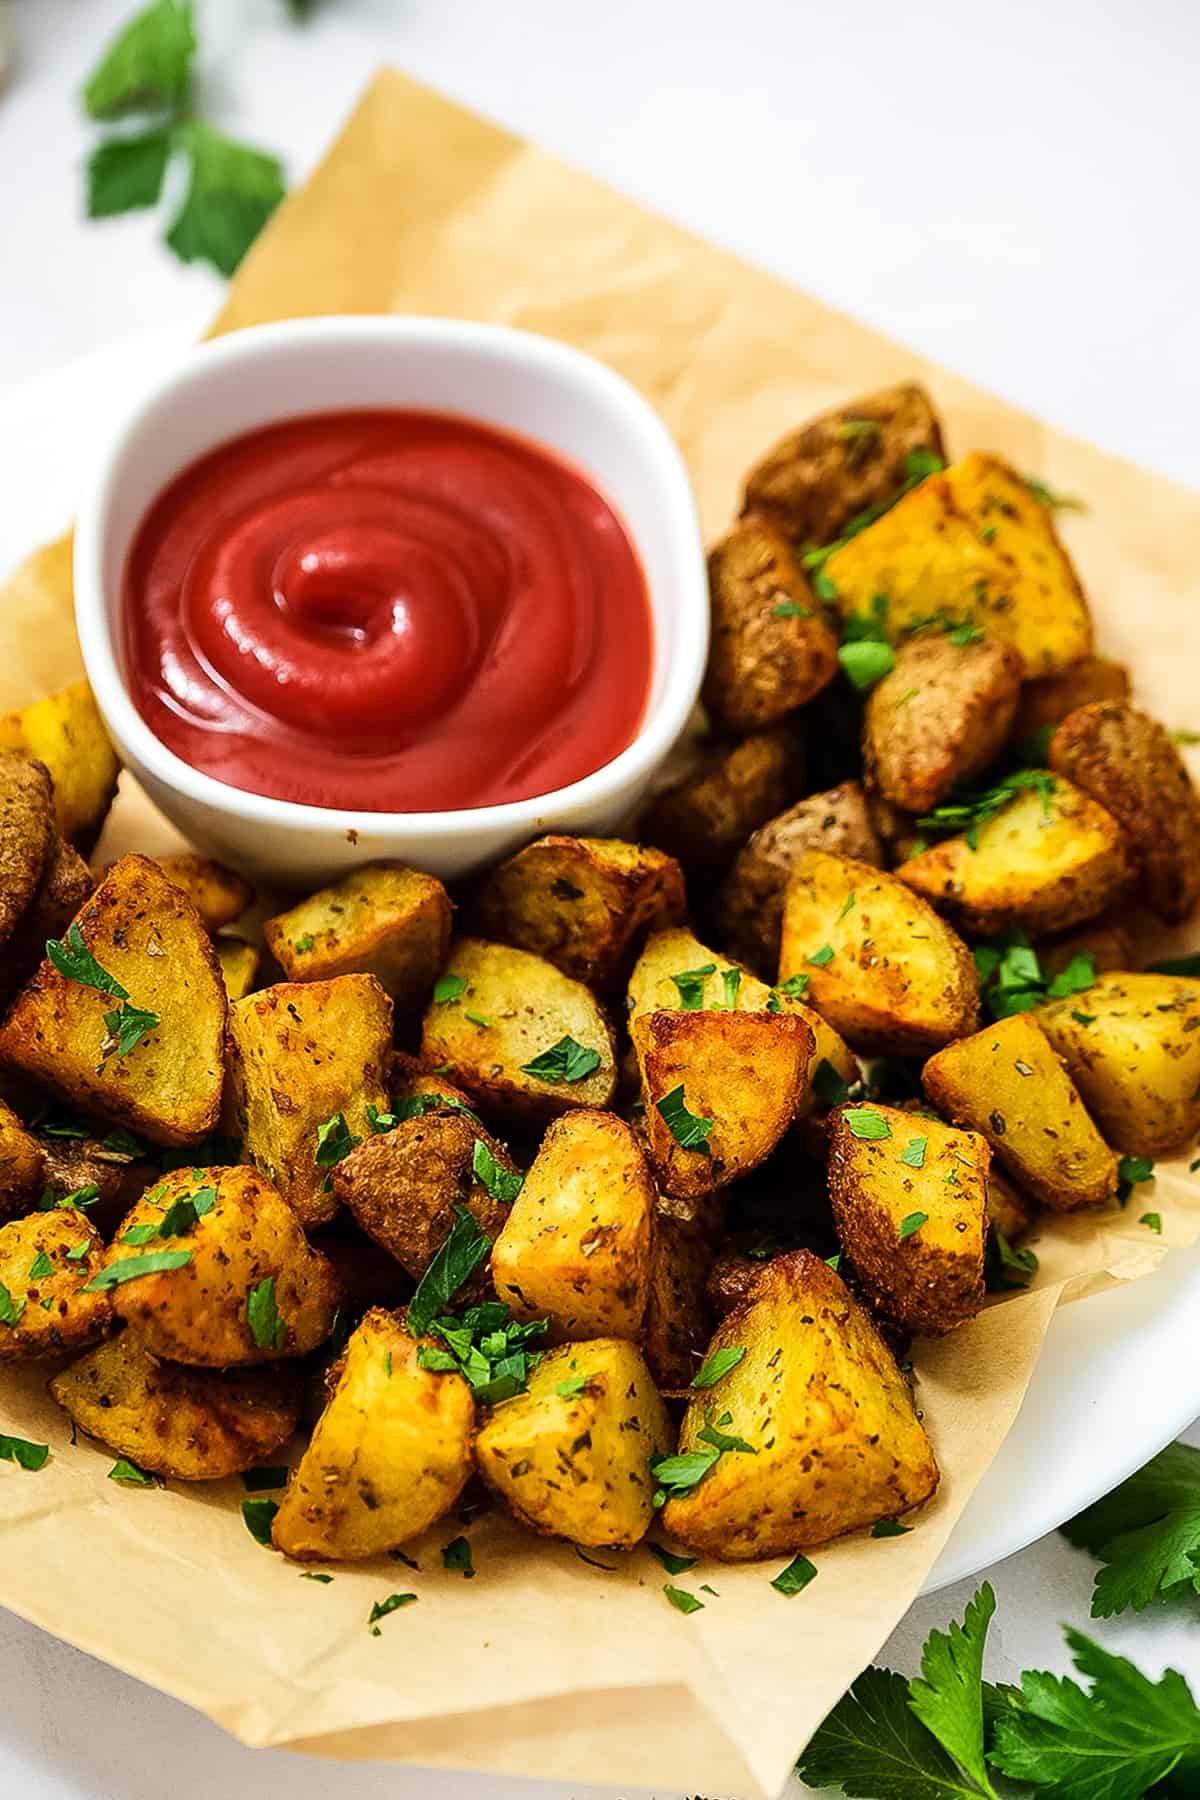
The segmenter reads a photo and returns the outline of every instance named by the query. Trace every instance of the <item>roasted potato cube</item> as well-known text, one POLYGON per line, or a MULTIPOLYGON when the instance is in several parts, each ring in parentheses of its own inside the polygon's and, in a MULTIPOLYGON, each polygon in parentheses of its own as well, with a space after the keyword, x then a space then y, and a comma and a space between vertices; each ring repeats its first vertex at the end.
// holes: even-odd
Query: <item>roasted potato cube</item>
POLYGON ((1079 787, 1114 818, 1126 836, 1141 898, 1166 923, 1178 923, 1190 917, 1200 896, 1200 796, 1168 732, 1156 720, 1123 702, 1097 702, 1072 712, 1055 730, 1049 749, 1049 767, 1079 787))
POLYGON ((134 1203, 161 1172, 158 1162, 150 1160, 150 1153, 133 1139, 127 1147, 123 1142, 123 1134, 110 1134, 107 1138, 50 1134, 39 1140, 44 1159, 42 1196, 49 1190, 49 1198, 56 1202, 67 1200, 87 1206, 88 1215, 104 1239, 111 1236, 134 1203))
POLYGON ((974 453, 941 474, 931 475, 874 523, 831 553, 824 566, 843 616, 871 614, 875 595, 886 595, 888 628, 896 643, 916 625, 930 619, 972 624, 1017 647, 1028 678, 1052 675, 1092 653, 1092 627, 1086 601, 1071 562, 1057 538, 1050 515, 1015 471, 995 457, 974 453))
POLYGON ((436 878, 391 861, 357 868, 336 884, 308 897, 290 910, 264 922, 266 944, 292 982, 311 982, 353 973, 373 975, 395 1002, 401 1014, 426 1004, 450 940, 451 905, 443 885, 436 878))
POLYGON ((1096 973, 1130 968, 1133 960, 1133 943, 1130 931, 1115 917, 1101 917, 1047 944, 1039 944, 1037 953, 1043 974, 1049 978, 1067 970, 1079 955, 1088 955, 1092 960, 1092 966, 1096 973))
POLYGON ((641 1340, 646 1361, 659 1390, 686 1390, 698 1368, 712 1330, 712 1312, 705 1289, 713 1261, 713 1249, 704 1239, 687 1234, 672 1218, 658 1215, 647 1302, 642 1324, 641 1340))
POLYGON ((317 982, 279 984, 235 1003, 229 1011, 229 1055, 226 1106, 227 1128, 242 1139, 245 1156, 275 1185, 306 1228, 328 1221, 338 1208, 330 1172, 341 1153, 370 1135, 368 1107, 387 1112, 386 1074, 392 1039, 392 1003, 373 975, 358 974, 317 982))
POLYGON ((941 1335, 975 1315, 983 1304, 989 1150, 981 1136, 880 1104, 844 1106, 829 1121, 829 1188, 838 1236, 859 1290, 875 1311, 902 1330, 919 1335, 941 1335))
POLYGON ((193 905, 150 859, 132 854, 118 861, 69 927, 63 950, 78 973, 69 977, 47 959, 16 998, 0 1029, 0 1062, 56 1091, 69 1103, 128 1126, 158 1144, 179 1145, 199 1141, 216 1124, 222 1091, 226 996, 211 944, 193 905))
POLYGON ((637 947, 647 933, 681 922, 687 910, 682 870, 674 859, 659 850, 617 840, 553 836, 538 840, 495 868, 485 879, 475 898, 474 912, 479 935, 540 955, 570 977, 603 993, 624 979, 637 947))
POLYGON ((0 969, 0 1003, 7 1002, 34 972, 44 955, 47 939, 60 937, 65 928, 91 895, 95 886, 88 866, 78 852, 59 836, 56 827, 37 890, 4 946, 0 969))
POLYGON ((711 745, 696 771, 655 797, 642 819, 642 834, 652 843, 676 857, 687 873, 705 874, 723 870, 749 835, 793 802, 802 780, 802 759, 798 741, 789 726, 779 725, 747 737, 735 745, 711 745))
POLYGON ((126 1331, 91 1350, 52 1379, 49 1390, 77 1427, 148 1473, 185 1481, 222 1479, 260 1464, 288 1443, 298 1423, 298 1385, 292 1375, 276 1369, 215 1370, 189 1368, 158 1360, 132 1331, 126 1331))
POLYGON ((953 787, 982 771, 997 757, 1009 734, 1021 687, 1022 661, 1014 646, 994 637, 961 644, 949 633, 934 629, 899 646, 892 670, 870 691, 865 714, 864 759, 874 787, 889 803, 914 815, 928 811, 953 787))
POLYGON ((746 733, 771 724, 803 704, 831 682, 838 671, 837 640, 826 621, 787 537, 767 518, 750 515, 740 520, 708 554, 712 641, 701 698, 712 719, 731 733, 746 733))
POLYGON ((1130 688, 1129 673, 1125 665, 1097 656, 1087 656, 1053 676, 1026 682, 1022 690, 1013 727, 1013 736, 1021 741, 1054 727, 1077 708, 1102 700, 1128 700, 1130 688))
POLYGON ((993 1165, 989 1170, 987 1182, 987 1210, 989 1226, 1001 1232, 1009 1243, 1015 1243, 1031 1226, 1036 1215, 1036 1207, 1004 1173, 993 1165))
POLYGON ((1106 1140, 1118 1150, 1136 1156, 1156 1157, 1184 1147, 1200 1130, 1200 981, 1151 973, 1105 973, 1087 990, 1037 1008, 1037 1021, 1059 1056, 1106 1140))
POLYGON ((251 904, 255 896, 253 887, 242 875, 220 862, 191 853, 161 855, 155 859, 167 877, 190 898, 209 933, 214 934, 238 918, 251 904))
POLYGON ((53 781, 55 812, 59 831, 66 840, 87 852, 98 836, 114 797, 120 765, 87 680, 83 680, 0 719, 0 746, 23 751, 45 765, 53 781))
POLYGON ((973 1030, 978 1016, 978 979, 970 950, 925 901, 895 876, 854 860, 821 851, 808 851, 798 860, 787 887, 780 964, 780 984, 807 976, 806 999, 857 1051, 898 1056, 919 1055, 973 1030))
POLYGON ((916 469, 944 456, 941 430, 927 393, 917 384, 905 383, 878 391, 820 415, 780 440, 747 476, 744 508, 774 515, 782 531, 799 542, 823 545, 835 539, 855 515, 890 502, 916 469))
POLYGON ((718 906, 718 918, 727 948, 766 980, 772 978, 778 966, 786 883, 799 856, 808 849, 822 849, 880 867, 885 862, 883 848, 868 811, 861 785, 846 781, 830 790, 809 796, 756 831, 738 853, 722 888, 718 906))
POLYGON ((559 1340, 637 1337, 649 1294, 657 1196, 641 1149, 630 1127, 613 1114, 578 1109, 552 1123, 494 1244, 490 1266, 496 1292, 520 1321, 549 1318, 551 1336, 559 1340))
POLYGON ((672 1433, 667 1415, 639 1348, 623 1339, 595 1339, 551 1349, 529 1377, 527 1391, 498 1407, 480 1429, 474 1450, 479 1471, 523 1523, 542 1535, 562 1537, 585 1547, 632 1547, 644 1537, 653 1518, 654 1482, 650 1460, 666 1451, 672 1433))
POLYGON ((51 1356, 96 1342, 112 1326, 113 1310, 107 1293, 88 1290, 88 1283, 101 1268, 105 1254, 104 1243, 84 1212, 74 1208, 58 1208, 21 1217, 0 1228, 0 1364, 51 1356))
POLYGON ((114 1311, 131 1326, 154 1355, 194 1366, 223 1368, 303 1355, 323 1343, 330 1332, 339 1294, 330 1263, 310 1247, 292 1209, 256 1170, 240 1166, 202 1169, 183 1168, 168 1174, 134 1205, 110 1247, 94 1286, 111 1294, 114 1311))
POLYGON ((214 946, 228 998, 231 1003, 243 999, 253 990, 262 956, 257 946, 238 937, 230 935, 214 938, 214 946))
POLYGON ((1100 1136, 1062 1062, 1037 1022, 1029 1013, 1019 1013, 946 1047, 926 1063, 922 1076, 924 1089, 940 1112, 986 1137, 996 1158, 1025 1192, 1052 1210, 1066 1211, 1111 1200, 1117 1189, 1117 1161, 1100 1136))
POLYGON ((718 1321, 722 1320, 731 1312, 749 1299, 768 1261, 772 1259, 770 1255, 752 1256, 745 1244, 728 1240, 713 1260, 706 1283, 705 1296, 718 1321))
POLYGON ((1128 884, 1130 871, 1123 834, 1114 817, 1060 775, 1019 790, 1003 809, 962 835, 948 838, 909 858, 897 872, 902 880, 971 935, 993 936, 1018 927, 1034 935, 1063 929, 1095 916, 1116 900, 1128 884))
POLYGON ((420 1367, 417 1343, 391 1314, 373 1308, 350 1337, 333 1392, 275 1516, 272 1531, 274 1547, 295 1560, 357 1560, 382 1554, 417 1536, 453 1508, 471 1472, 475 1404, 468 1384, 458 1375, 420 1367))
POLYGON ((665 1531, 699 1553, 733 1561, 793 1553, 884 1518, 893 1518, 928 1499, 938 1486, 939 1470, 905 1382, 866 1313, 832 1269, 814 1253, 802 1249, 765 1264, 748 1300, 729 1313, 717 1330, 708 1355, 725 1348, 744 1348, 744 1358, 712 1388, 694 1395, 681 1428, 680 1454, 712 1452, 702 1433, 711 1428, 749 1443, 753 1452, 723 1450, 700 1482, 668 1501, 662 1514, 665 1531))
POLYGON ((10 938, 38 891, 55 834, 51 777, 43 765, 16 753, 0 749, 0 943, 10 938))
POLYGON ((464 937, 452 946, 446 969, 424 1019, 421 1056, 429 1068, 442 1067, 453 1082, 505 1119, 535 1127, 578 1105, 606 1109, 615 1094, 617 1075, 615 1049, 611 1029, 591 992, 542 958, 520 949, 464 937))
POLYGON ((23 1125, 15 1111, 5 1102, 0 1099, 0 1224, 25 1214, 36 1204, 36 1197, 41 1193, 45 1178, 46 1158, 44 1147, 23 1125))

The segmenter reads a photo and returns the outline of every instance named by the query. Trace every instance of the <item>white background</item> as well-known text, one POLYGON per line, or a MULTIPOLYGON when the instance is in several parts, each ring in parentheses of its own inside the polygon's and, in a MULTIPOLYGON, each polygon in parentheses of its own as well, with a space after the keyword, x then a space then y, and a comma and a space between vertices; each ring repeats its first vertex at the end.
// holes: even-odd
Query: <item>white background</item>
MULTIPOLYGON (((296 179, 310 168, 377 62, 389 58, 644 199, 1056 423, 1181 479, 1200 484, 1200 337, 1195 328, 1200 242, 1195 226, 1200 124, 1195 98, 1200 22, 1191 0, 854 0, 740 0, 332 0, 306 29, 286 26, 282 0, 198 0, 207 49, 205 97, 216 122, 284 154, 296 179)), ((81 223, 79 163, 92 135, 78 116, 77 89, 101 45, 134 0, 11 0, 17 58, 0 101, 0 392, 110 342, 173 324, 198 332, 219 300, 217 278, 171 260, 147 215, 90 227, 81 223)), ((485 1785, 389 1769, 352 1769, 241 1749, 186 1710, 0 1613, 0 1786, 38 1800, 202 1800, 327 1800, 461 1800, 485 1785)), ((1058 1621, 1086 1624, 1092 1564, 1055 1536, 992 1571, 1000 1602, 988 1672, 1001 1679, 1028 1665, 1062 1666, 1058 1621)), ((1161 1613, 1094 1631, 1154 1671, 1170 1660, 1200 1689, 1200 1620, 1161 1613)), ((974 1583, 920 1603, 880 1659, 910 1670, 923 1635, 962 1607, 974 1583)), ((485 1786, 492 1800, 551 1793, 500 1781, 485 1786)), ((79 1546, 79 1607, 88 1606, 86 1546, 79 1546)))

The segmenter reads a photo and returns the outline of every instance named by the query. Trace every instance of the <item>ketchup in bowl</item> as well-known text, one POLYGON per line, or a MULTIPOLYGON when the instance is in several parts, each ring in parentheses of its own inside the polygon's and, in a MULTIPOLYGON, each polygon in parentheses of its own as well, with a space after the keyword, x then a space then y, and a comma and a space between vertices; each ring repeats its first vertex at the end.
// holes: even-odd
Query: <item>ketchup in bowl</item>
POLYGON ((628 747, 638 731, 650 688, 654 638, 645 577, 625 529, 602 495, 577 471, 535 444, 465 419, 403 410, 316 414, 237 437, 188 467, 157 497, 133 539, 122 582, 123 631, 127 677, 135 705, 158 739, 191 766, 245 791, 315 806, 403 812, 477 808, 546 794, 594 772, 628 747))

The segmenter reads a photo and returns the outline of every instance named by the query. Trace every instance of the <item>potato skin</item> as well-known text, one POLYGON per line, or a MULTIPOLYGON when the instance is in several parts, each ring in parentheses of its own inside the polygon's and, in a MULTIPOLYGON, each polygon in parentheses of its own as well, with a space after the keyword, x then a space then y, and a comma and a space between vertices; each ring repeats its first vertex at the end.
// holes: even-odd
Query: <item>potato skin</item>
POLYGON ((75 849, 58 835, 56 827, 36 893, 5 943, 0 969, 0 1004, 7 1002, 34 972, 43 958, 47 939, 61 937, 66 927, 92 894, 96 885, 87 864, 75 849))
POLYGON ((51 777, 43 765, 15 752, 0 750, 0 944, 9 939, 38 889, 55 834, 51 777))
POLYGON ((46 1154, 42 1144, 27 1131, 15 1111, 5 1102, 0 1099, 0 1225, 31 1210, 42 1190, 46 1165, 46 1154))
POLYGON ((1165 923, 1178 923, 1190 917, 1200 896, 1200 799, 1189 773, 1166 729, 1150 716, 1121 701, 1101 701, 1075 710, 1058 726, 1051 740, 1048 761, 1052 770, 1067 777, 1114 817, 1128 840, 1141 898, 1165 923))
POLYGON ((93 1343, 111 1328, 114 1313, 107 1293, 84 1291, 104 1262, 104 1243, 85 1213, 72 1207, 28 1214, 0 1228, 0 1281, 20 1315, 15 1324, 0 1324, 0 1364, 57 1355, 93 1343), (52 1265, 52 1273, 34 1277, 31 1264, 43 1254, 52 1265))
POLYGON ((705 1288, 714 1257, 711 1245, 702 1238, 687 1234, 676 1221, 660 1213, 657 1220, 647 1300, 640 1336, 646 1361, 659 1391, 685 1390, 698 1368, 712 1329, 713 1316, 705 1288))
POLYGON ((993 637, 958 646, 946 632, 935 630, 911 639, 896 651, 894 667, 870 692, 865 713, 864 759, 871 781, 886 801, 915 815, 929 810, 955 785, 979 773, 993 761, 1007 739, 1020 692, 1023 662, 1013 646, 993 637))
POLYGON ((744 516, 708 554, 711 624, 711 645, 701 698, 712 719, 731 733, 746 733, 771 724, 807 701, 831 682, 838 670, 837 643, 786 536, 767 517, 744 516))
POLYGON ((802 758, 798 740, 788 725, 778 725, 747 737, 735 745, 711 746, 696 772, 656 796, 641 820, 641 834, 650 842, 675 857, 691 877, 723 871, 748 835, 793 802, 802 781, 802 758))
POLYGON ((373 975, 394 1002, 401 1019, 408 1010, 424 1006, 445 958, 451 931, 451 903, 440 880, 396 862, 378 862, 355 869, 335 884, 309 896, 289 910, 264 922, 265 942, 291 982, 313 982, 350 974, 373 975))
POLYGON ((82 680, 0 719, 0 747, 22 751, 45 765, 53 781, 55 817, 63 839, 87 853, 99 834, 115 794, 120 765, 87 680, 82 680))
POLYGON ((1125 665, 1092 654, 1053 675, 1026 682, 1022 689, 1012 734, 1018 741, 1057 724, 1078 708, 1100 700, 1126 701, 1130 688, 1129 672, 1125 665))
POLYGON ((1126 1154, 1156 1157, 1184 1147, 1200 1132, 1200 981, 1157 974, 1109 972, 1085 991, 1037 1008, 1037 1021, 1060 1057, 1107 1141, 1126 1154))

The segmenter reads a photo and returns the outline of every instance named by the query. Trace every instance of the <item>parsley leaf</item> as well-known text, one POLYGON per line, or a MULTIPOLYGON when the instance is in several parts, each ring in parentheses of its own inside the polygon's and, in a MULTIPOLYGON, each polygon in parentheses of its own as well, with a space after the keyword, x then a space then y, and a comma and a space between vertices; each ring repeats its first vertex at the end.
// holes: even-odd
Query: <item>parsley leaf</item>
POLYGON ((575 1083, 588 1077, 600 1066, 601 1058, 596 1050, 582 1045, 568 1035, 522 1067, 522 1071, 536 1079, 551 1083, 575 1083))
POLYGON ((1042 480, 1032 474, 1026 474, 1023 478, 1025 486, 1049 511, 1061 510, 1088 511, 1087 503, 1078 497, 1059 494, 1042 480))
POLYGON ((128 1000, 128 990, 96 961, 84 941, 77 921, 71 921, 63 940, 49 939, 45 945, 46 956, 56 970, 66 979, 91 988, 118 1000, 128 1000))
POLYGON ((723 993, 723 1004, 724 1010, 732 1011, 736 1010, 737 1000, 743 977, 740 968, 728 967, 723 970, 721 974, 723 993))
POLYGON ((148 1473, 127 1458, 119 1457, 108 1473, 108 1479, 124 1485, 154 1487, 158 1485, 156 1477, 148 1473))
POLYGON ((510 1171, 502 1167, 484 1141, 476 1138, 473 1148, 472 1166, 474 1175, 482 1184, 490 1196, 507 1205, 511 1205, 520 1193, 525 1179, 520 1172, 510 1171))
POLYGON ((172 146, 169 132, 163 128, 140 134, 110 138, 95 149, 88 159, 86 209, 88 218, 108 217, 156 205, 160 197, 172 146))
POLYGON ((44 1249, 39 1249, 30 1267, 28 1274, 28 1280, 39 1280, 54 1275, 54 1265, 44 1249))
POLYGON ((899 1159, 904 1166, 920 1169, 924 1167, 928 1138, 920 1135, 909 1140, 899 1159))
POLYGON ((655 1501, 659 1506, 668 1498, 687 1494, 705 1478, 718 1461, 721 1453, 718 1447, 707 1447, 651 1459, 651 1470, 662 1498, 656 1492, 655 1501))
POLYGON ((450 1005, 460 1000, 467 987, 466 979, 455 973, 449 973, 442 976, 434 985, 433 1002, 438 1005, 450 1005))
POLYGON ((408 1304, 407 1318, 409 1331, 415 1338, 423 1335, 436 1316, 442 1312, 490 1251, 493 1243, 468 1210, 456 1202, 454 1209, 455 1219, 448 1236, 431 1261, 408 1304))
POLYGON ((548 1321, 543 1319, 522 1324, 512 1320, 507 1304, 493 1299, 468 1309, 461 1318, 448 1315, 432 1319, 427 1330, 442 1341, 437 1345, 420 1345, 417 1354, 418 1365, 438 1372, 457 1373, 467 1380, 479 1405, 496 1405, 525 1389, 529 1373, 542 1361, 542 1352, 529 1348, 532 1340, 547 1333, 548 1321))
POLYGON ((860 640, 842 644, 838 651, 838 661, 857 692, 868 692, 894 668, 894 654, 889 644, 870 640, 860 640))
POLYGON ((173 1251, 163 1250, 127 1257, 106 1265, 84 1286, 83 1292, 101 1291, 150 1274, 170 1271, 182 1267, 191 1260, 192 1250, 173 1251))
POLYGON ((1148 1212, 1140 1216, 1139 1223, 1158 1234, 1162 1234, 1162 1224, 1161 1215, 1156 1212, 1148 1212))
POLYGON ((589 1378, 585 1375, 578 1375, 567 1379, 558 1383, 555 1390, 558 1397, 565 1399, 573 1399, 580 1396, 587 1384, 589 1378))
POLYGON ((1126 1155, 1122 1155, 1118 1162, 1118 1186, 1117 1199, 1124 1206, 1135 1186, 1154 1179, 1154 1163, 1150 1158, 1126 1155))
POLYGON ((788 998, 803 998, 812 978, 806 973, 796 973, 777 984, 776 993, 788 998))
POLYGON ((246 1303, 246 1319, 255 1344, 260 1349, 281 1349, 286 1341, 287 1323, 278 1311, 276 1299, 275 1278, 268 1275, 249 1290, 246 1303))
POLYGON ((448 1571, 461 1572, 466 1580, 474 1579, 476 1572, 473 1563, 470 1541, 464 1536, 459 1536, 443 1547, 442 1554, 443 1566, 448 1571))
POLYGON ((915 1211, 904 1218, 899 1228, 899 1241, 903 1241, 919 1232, 921 1228, 928 1220, 928 1215, 919 1211, 915 1211))
POLYGON ((264 1498, 245 1498, 240 1505, 244 1522, 248 1530, 258 1543, 269 1550, 272 1546, 271 1528, 275 1516, 279 1509, 277 1502, 264 1498))
POLYGON ((813 1079, 813 1088, 818 1101, 827 1108, 841 1105, 849 1099, 851 1092, 850 1086, 828 1059, 822 1058, 816 1069, 813 1079))
POLYGON ((1200 1592, 1200 1449, 1177 1443, 1167 1448, 1112 1492, 1061 1527, 1070 1542, 1091 1552, 1103 1565, 1096 1577, 1091 1609, 1092 1617, 1110 1617, 1128 1610, 1141 1611, 1154 1602, 1200 1592))
POLYGON ((315 1153, 316 1165, 321 1168, 331 1168, 350 1154, 361 1141, 350 1132, 343 1112, 339 1112, 317 1127, 317 1145, 315 1153))
POLYGON ((233 275, 249 247, 286 194, 282 166, 274 156, 228 139, 197 118, 179 127, 177 137, 190 155, 191 171, 188 192, 167 233, 166 242, 182 261, 207 260, 226 278, 233 275))
POLYGON ((985 1287, 988 1292, 1001 1292, 1022 1290, 1027 1286, 1030 1275, 1037 1272, 1039 1265, 1035 1252, 1029 1247, 1014 1248, 998 1226, 993 1225, 989 1228, 985 1252, 985 1287))
POLYGON ((702 1010, 704 1003, 704 990, 708 977, 716 972, 716 965, 711 962, 693 970, 681 972, 670 977, 679 994, 681 1010, 702 1010))
POLYGON ((456 1111, 476 1124, 480 1123, 478 1114, 458 1099, 449 1094, 416 1094, 393 1102, 394 1111, 389 1114, 372 1116, 373 1109, 369 1104, 367 1109, 369 1121, 376 1132, 386 1131, 411 1118, 418 1118, 433 1110, 446 1109, 456 1111))
POLYGON ((979 1800, 979 1788, 967 1780, 909 1707, 909 1682, 898 1673, 872 1666, 863 1672, 822 1723, 801 1756, 797 1768, 802 1780, 814 1788, 836 1787, 853 1800, 924 1800, 979 1800))
POLYGON ((832 946, 826 943, 806 958, 810 965, 821 967, 828 965, 833 959, 835 952, 832 946))
POLYGON ((669 1584, 664 1584, 663 1591, 671 1605, 684 1614, 691 1614, 704 1609, 705 1603, 692 1594, 669 1584))
POLYGON ((892 1134, 889 1124, 878 1110, 870 1106, 862 1105, 846 1111, 843 1116, 852 1135, 858 1140, 877 1141, 890 1138, 892 1134))
POLYGON ((157 1223, 132 1227, 122 1237, 121 1242, 138 1245, 158 1237, 165 1238, 189 1235, 198 1221, 210 1211, 217 1201, 217 1190, 211 1186, 203 1186, 190 1195, 184 1195, 175 1200, 157 1223))
POLYGON ((27 1471, 36 1472, 44 1466, 49 1456, 49 1445, 38 1444, 18 1437, 0 1433, 0 1461, 10 1461, 27 1471))
POLYGON ((731 1422, 731 1415, 727 1412, 714 1421, 711 1409, 705 1411, 705 1424, 698 1434, 700 1441, 710 1444, 720 1453, 733 1452, 754 1455, 758 1454, 757 1449, 740 1436, 728 1434, 723 1428, 731 1422))
POLYGON ((961 1625, 952 1621, 947 1632, 931 1631, 922 1653, 922 1677, 910 1682, 910 1704, 913 1712, 977 1785, 982 1795, 995 1796, 985 1763, 982 1699, 982 1663, 988 1628, 996 1607, 992 1586, 985 1582, 967 1605, 961 1625))
POLYGON ((810 619, 813 615, 811 610, 796 602, 787 600, 775 603, 770 610, 770 617, 785 619, 798 618, 810 619))
POLYGON ((1056 786, 1054 778, 1046 769, 1018 769, 985 790, 955 788, 948 800, 915 821, 918 831, 936 834, 964 834, 969 847, 977 850, 977 833, 980 826, 1005 809, 1019 792, 1033 787, 1040 793, 1044 817, 1050 817, 1050 797, 1056 786))
POLYGON ((711 1354, 704 1362, 690 1384, 693 1390, 711 1388, 741 1362, 746 1354, 746 1348, 738 1346, 723 1346, 711 1354))
POLYGON ((786 1597, 793 1597, 803 1591, 816 1576, 818 1572, 816 1566, 802 1554, 797 1554, 789 1565, 773 1578, 770 1584, 775 1590, 786 1597))
POLYGON ((908 1534, 912 1528, 895 1519, 883 1519, 875 1522, 871 1529, 871 1537, 875 1539, 890 1538, 908 1534))
POLYGON ((675 1553, 654 1541, 647 1539, 644 1545, 658 1561, 668 1574, 673 1575, 684 1573, 696 1566, 698 1559, 692 1556, 675 1553))
POLYGON ((119 31, 85 85, 83 97, 86 111, 94 120, 112 120, 136 111, 176 108, 187 96, 192 58, 196 49, 190 0, 154 0, 119 31))
POLYGON ((684 1087, 682 1083, 656 1103, 656 1109, 666 1124, 672 1136, 681 1148, 705 1155, 711 1154, 708 1139, 713 1129, 714 1121, 691 1113, 686 1108, 684 1087))
POLYGON ((106 1057, 114 1051, 123 1060, 143 1038, 159 1027, 161 1020, 157 1013, 134 1007, 124 1001, 120 1008, 107 1012, 103 1016, 108 1035, 102 1048, 102 1056, 106 1057))
POLYGON ((378 1622, 396 1610, 416 1602, 419 1597, 414 1593, 394 1593, 382 1601, 373 1604, 368 1619, 368 1623, 371 1629, 371 1636, 381 1636, 381 1629, 378 1622))

